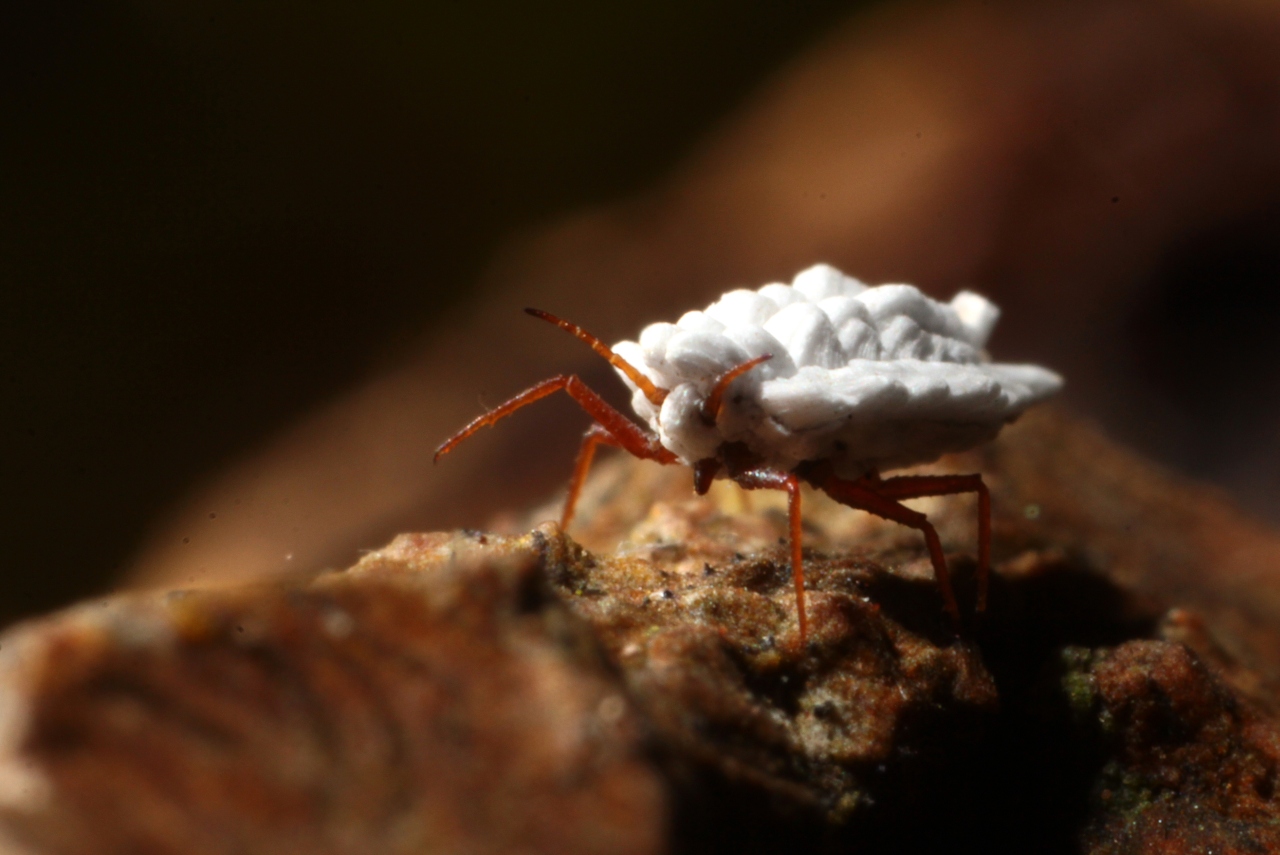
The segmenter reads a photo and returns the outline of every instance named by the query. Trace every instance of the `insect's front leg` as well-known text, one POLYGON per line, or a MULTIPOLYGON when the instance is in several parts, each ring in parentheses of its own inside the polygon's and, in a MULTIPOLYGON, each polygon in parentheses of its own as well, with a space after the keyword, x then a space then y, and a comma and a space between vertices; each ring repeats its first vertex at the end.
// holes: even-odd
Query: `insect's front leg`
POLYGON ((637 458, 652 460, 665 464, 677 462, 676 456, 662 445, 657 436, 646 430, 613 408, 574 375, 565 389, 596 422, 584 435, 574 467, 561 517, 561 528, 566 529, 572 520, 578 499, 598 446, 602 444, 623 449, 637 458))
POLYGON ((633 425, 641 435, 626 434, 621 438, 612 433, 599 423, 595 423, 585 433, 576 459, 560 521, 561 530, 566 530, 572 520, 578 500, 598 447, 604 445, 622 449, 640 459, 651 459, 666 464, 675 462, 675 456, 662 447, 656 437, 649 434, 637 425, 633 425))
POLYGON ((657 437, 629 419, 610 405, 576 375, 559 375, 536 384, 478 417, 440 445, 434 455, 435 462, 448 453, 461 442, 484 427, 490 426, 527 405, 562 390, 568 394, 622 447, 637 457, 656 460, 662 463, 674 463, 677 459, 674 454, 662 446, 657 437))
POLYGON ((801 538, 802 529, 800 483, 797 475, 764 468, 754 468, 734 474, 734 480, 745 489, 774 489, 785 490, 788 495, 788 514, 792 573, 797 605, 797 615, 800 645, 804 647, 807 642, 807 619, 804 594, 805 590, 802 559, 801 538))
POLYGON ((576 375, 561 375, 538 383, 478 417, 439 447, 435 455, 436 460, 451 451, 456 445, 482 428, 492 425, 527 405, 562 390, 577 402, 596 423, 586 434, 578 455, 561 521, 562 529, 571 521, 577 499, 598 445, 602 443, 621 448, 642 459, 652 459, 664 464, 676 463, 677 457, 662 445, 657 437, 629 419, 610 405, 576 375))
POLYGON ((621 444, 607 431, 598 424, 593 424, 584 435, 574 466, 560 521, 560 528, 566 531, 572 519, 579 495, 593 460, 597 447, 602 444, 621 448, 621 444))

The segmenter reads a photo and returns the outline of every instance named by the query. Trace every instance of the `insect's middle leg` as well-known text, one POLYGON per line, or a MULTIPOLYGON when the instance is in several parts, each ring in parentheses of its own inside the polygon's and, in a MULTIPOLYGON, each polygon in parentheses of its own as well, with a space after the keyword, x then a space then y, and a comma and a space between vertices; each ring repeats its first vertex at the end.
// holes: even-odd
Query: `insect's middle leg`
POLYGON ((917 475, 899 476, 870 482, 872 489, 881 496, 897 500, 947 495, 970 492, 976 493, 978 497, 978 585, 976 611, 980 613, 985 611, 989 589, 991 538, 991 503, 989 490, 979 474, 967 475, 917 475))
POLYGON ((960 620, 960 613, 950 580, 950 576, 937 532, 924 514, 917 512, 878 492, 879 482, 868 479, 851 481, 829 476, 817 484, 821 489, 838 502, 921 531, 925 537, 938 586, 943 598, 945 608, 958 625, 960 620))
POLYGON ((748 470, 734 476, 734 480, 745 489, 784 489, 788 495, 788 514, 792 573, 797 605, 797 616, 800 644, 803 649, 807 641, 807 619, 804 594, 805 590, 802 559, 801 537, 802 531, 800 480, 795 474, 760 468, 748 470))

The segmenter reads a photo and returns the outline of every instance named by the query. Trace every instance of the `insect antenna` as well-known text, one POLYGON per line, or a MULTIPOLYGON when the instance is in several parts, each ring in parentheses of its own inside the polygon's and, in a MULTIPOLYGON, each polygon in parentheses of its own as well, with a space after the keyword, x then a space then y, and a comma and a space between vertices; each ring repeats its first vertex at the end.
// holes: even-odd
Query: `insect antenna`
POLYGON ((739 377, 762 363, 772 359, 773 354, 765 354, 740 364, 730 369, 719 376, 710 393, 704 401, 700 412, 701 418, 706 425, 714 425, 722 408, 724 397, 730 384, 739 377))
POLYGON ((647 377, 637 369, 618 355, 597 338, 578 326, 542 310, 531 308, 525 308, 526 313, 551 323, 568 332, 591 347, 594 351, 627 376, 654 406, 661 406, 670 391, 658 387, 647 377))

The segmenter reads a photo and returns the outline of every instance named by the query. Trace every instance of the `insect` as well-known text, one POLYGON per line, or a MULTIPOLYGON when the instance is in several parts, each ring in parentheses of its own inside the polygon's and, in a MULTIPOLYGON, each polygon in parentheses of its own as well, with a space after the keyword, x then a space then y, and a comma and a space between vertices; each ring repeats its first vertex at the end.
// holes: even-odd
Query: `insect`
POLYGON ((960 615, 938 534, 925 515, 902 504, 902 500, 969 492, 978 496, 978 612, 985 610, 990 568, 990 495, 980 475, 910 475, 882 478, 881 471, 930 462, 945 453, 963 451, 993 439, 1005 423, 1061 387, 1061 377, 1039 366, 993 363, 983 349, 1000 311, 982 296, 963 290, 948 303, 936 302, 911 285, 890 284, 871 287, 821 263, 798 273, 791 283, 730 291, 704 310, 688 312, 675 323, 652 323, 637 338, 608 347, 578 326, 538 309, 525 311, 572 334, 610 362, 633 393, 632 406, 647 428, 617 411, 574 374, 544 380, 475 419, 437 448, 436 461, 467 437, 539 399, 563 390, 592 417, 575 463, 561 519, 566 529, 598 446, 620 447, 638 458, 692 467, 696 493, 705 494, 715 478, 730 478, 745 489, 775 489, 787 492, 790 555, 800 644, 808 639, 801 546, 801 484, 805 482, 845 505, 918 530, 924 535, 945 609, 958 624, 960 615))

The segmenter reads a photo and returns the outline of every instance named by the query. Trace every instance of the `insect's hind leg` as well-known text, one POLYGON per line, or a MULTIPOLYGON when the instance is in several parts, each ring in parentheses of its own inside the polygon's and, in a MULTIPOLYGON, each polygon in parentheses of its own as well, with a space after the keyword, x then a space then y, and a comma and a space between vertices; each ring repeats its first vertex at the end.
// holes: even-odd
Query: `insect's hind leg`
POLYGON ((958 627, 960 623, 960 614, 946 562, 936 530, 924 514, 913 510, 878 492, 880 485, 884 483, 866 479, 851 481, 830 476, 819 482, 817 486, 838 502, 921 531, 925 537, 936 579, 946 609, 958 627))
POLYGON ((980 613, 985 611, 988 596, 990 572, 991 534, 991 507, 990 492, 979 474, 966 475, 917 475, 899 476, 871 482, 874 491, 882 496, 896 500, 928 497, 973 492, 978 495, 978 589, 975 610, 980 613))

